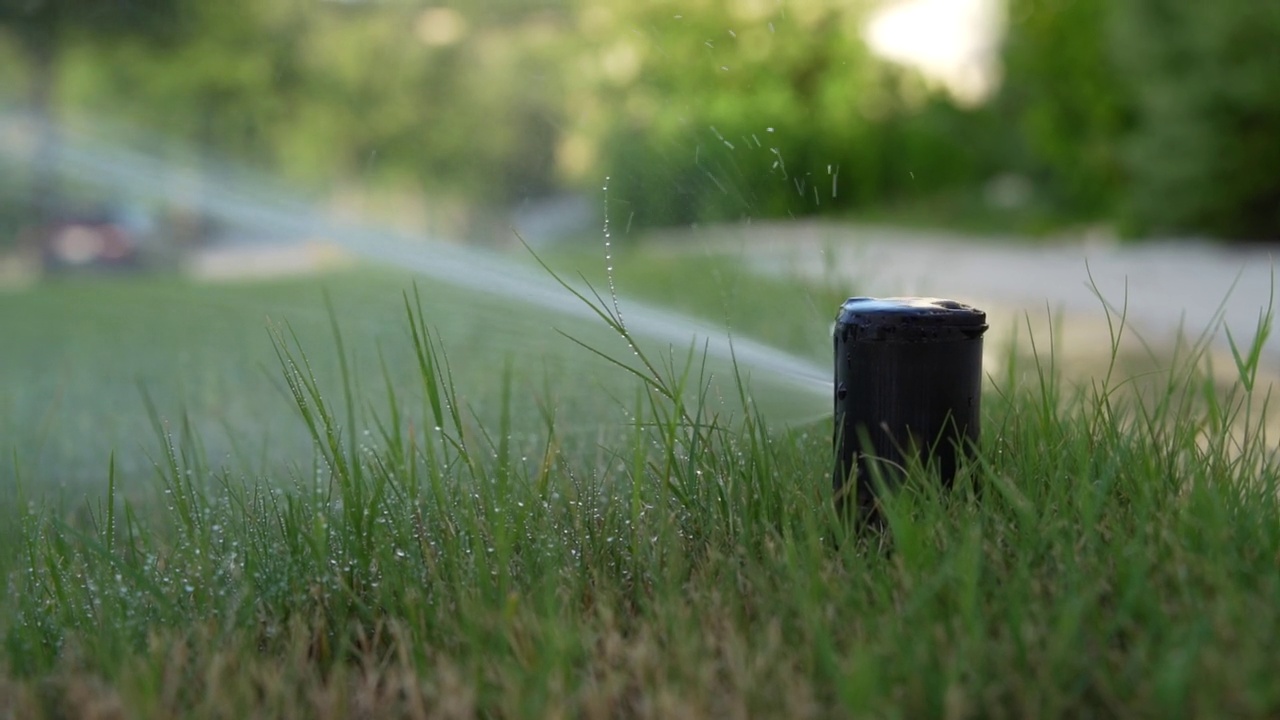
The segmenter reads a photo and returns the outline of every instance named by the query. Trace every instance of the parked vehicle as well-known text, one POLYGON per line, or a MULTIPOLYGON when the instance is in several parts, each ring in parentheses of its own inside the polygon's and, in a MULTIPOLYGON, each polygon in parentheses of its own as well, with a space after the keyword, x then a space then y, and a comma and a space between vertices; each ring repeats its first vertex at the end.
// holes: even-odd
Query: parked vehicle
POLYGON ((52 272, 99 269, 141 269, 145 264, 146 252, 154 237, 155 223, 147 213, 139 209, 126 206, 102 206, 91 210, 71 213, 55 218, 34 230, 45 269, 52 272))

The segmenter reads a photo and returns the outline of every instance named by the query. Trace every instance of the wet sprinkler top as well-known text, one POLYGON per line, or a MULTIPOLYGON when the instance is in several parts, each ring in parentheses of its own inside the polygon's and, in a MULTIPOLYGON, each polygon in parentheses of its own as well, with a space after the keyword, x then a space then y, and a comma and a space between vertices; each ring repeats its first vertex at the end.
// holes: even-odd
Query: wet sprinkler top
POLYGON ((851 297, 841 306, 834 330, 845 341, 874 342, 928 342, 969 340, 981 337, 988 327, 985 312, 963 303, 948 299, 913 297, 897 297, 885 298, 851 297))

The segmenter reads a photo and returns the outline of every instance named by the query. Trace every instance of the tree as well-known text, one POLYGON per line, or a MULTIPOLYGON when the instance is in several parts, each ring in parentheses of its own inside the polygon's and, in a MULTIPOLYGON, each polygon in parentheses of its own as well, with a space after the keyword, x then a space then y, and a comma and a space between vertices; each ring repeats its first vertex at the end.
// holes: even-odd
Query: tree
POLYGON ((28 185, 31 195, 30 209, 40 218, 54 210, 58 196, 55 172, 57 149, 59 61, 65 47, 70 43, 98 41, 105 37, 127 34, 159 39, 179 37, 185 0, 6 0, 0 7, 0 29, 14 39, 26 61, 28 83, 26 101, 38 133, 32 157, 28 185))
POLYGON ((1137 227, 1145 231, 1201 232, 1232 238, 1280 240, 1280 75, 1276 62, 1280 45, 1280 3, 1249 0, 1223 0, 1213 3, 1179 2, 1175 0, 1127 0, 1121 6, 1113 38, 1117 54, 1136 91, 1137 121, 1133 133, 1126 139, 1124 159, 1134 182, 1128 210, 1137 227))
POLYGON ((768 2, 735 2, 728 0, 629 2, 583 2, 577 13, 582 57, 570 66, 568 115, 572 123, 560 150, 560 166, 570 179, 594 187, 610 175, 610 198, 617 215, 638 227, 805 212, 815 204, 814 192, 831 203, 831 184, 841 160, 829 154, 830 147, 859 130, 858 99, 847 96, 870 84, 868 54, 858 35, 862 12, 820 1, 799 0, 784 7, 768 2), (816 166, 823 177, 812 176, 816 166))
POLYGON ((579 0, 579 35, 583 38, 582 57, 569 66, 568 128, 559 155, 566 176, 586 187, 598 187, 608 175, 611 214, 623 228, 842 212, 948 190, 980 173, 971 139, 965 138, 971 121, 916 72, 875 58, 863 40, 863 24, 874 3, 819 0, 653 0, 649 2, 579 0))
POLYGON ((400 2, 346 3, 287 0, 221 0, 216 3, 193 2, 181 8, 183 35, 178 42, 156 43, 147 36, 110 35, 95 43, 77 42, 62 54, 64 108, 106 119, 125 138, 144 138, 148 152, 164 152, 186 164, 218 169, 228 161, 272 173, 310 192, 331 192, 358 200, 369 186, 408 199, 422 190, 425 206, 437 204, 459 218, 470 204, 499 205, 554 189, 554 161, 563 105, 558 60, 564 53, 570 22, 563 0, 485 0, 448 3, 414 0, 400 2))
POLYGON ((1131 94, 1113 56, 1109 41, 1114 3, 1125 0, 1010 0, 1007 31, 1003 51, 1005 77, 995 104, 1014 131, 1015 142, 1008 163, 1031 176, 1053 206, 1069 215, 1110 216, 1123 192, 1125 180, 1120 153, 1120 140, 1131 120, 1131 94))

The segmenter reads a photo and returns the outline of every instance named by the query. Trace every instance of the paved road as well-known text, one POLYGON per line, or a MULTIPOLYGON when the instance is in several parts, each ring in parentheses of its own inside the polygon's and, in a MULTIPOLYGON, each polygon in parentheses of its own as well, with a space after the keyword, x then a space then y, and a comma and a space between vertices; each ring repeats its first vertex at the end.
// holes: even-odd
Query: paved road
MULTIPOLYGON (((1064 323, 1063 343, 1085 346, 1067 348, 1068 355, 1106 355, 1108 338, 1100 295, 1118 308, 1126 303, 1129 326, 1158 347, 1175 340, 1180 323, 1193 335, 1213 326, 1219 313, 1238 341, 1254 338, 1259 313, 1266 309, 1272 290, 1273 255, 1280 246, 1227 246, 1194 240, 1125 244, 1080 240, 1033 244, 896 229, 808 222, 781 225, 761 223, 698 231, 710 247, 744 255, 758 269, 846 281, 858 294, 941 296, 969 302, 988 311, 994 331, 1024 322, 1028 312, 1036 323, 1051 311, 1056 321, 1064 323)), ((1266 344, 1264 359, 1271 372, 1280 371, 1280 332, 1266 344)), ((1226 351, 1225 333, 1218 333, 1216 348, 1226 351)))

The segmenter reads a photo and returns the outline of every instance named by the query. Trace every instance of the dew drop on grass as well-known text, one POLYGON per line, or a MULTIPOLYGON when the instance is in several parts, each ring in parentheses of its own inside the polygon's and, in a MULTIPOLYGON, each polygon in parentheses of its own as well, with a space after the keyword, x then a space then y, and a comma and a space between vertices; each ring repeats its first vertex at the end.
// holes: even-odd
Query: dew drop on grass
POLYGON ((603 231, 605 251, 606 268, 610 292, 618 324, 625 330, 625 322, 621 313, 613 274, 613 270, 609 208, 609 197, 608 193, 610 177, 606 175, 603 187, 604 199, 604 210, 603 231))

